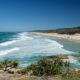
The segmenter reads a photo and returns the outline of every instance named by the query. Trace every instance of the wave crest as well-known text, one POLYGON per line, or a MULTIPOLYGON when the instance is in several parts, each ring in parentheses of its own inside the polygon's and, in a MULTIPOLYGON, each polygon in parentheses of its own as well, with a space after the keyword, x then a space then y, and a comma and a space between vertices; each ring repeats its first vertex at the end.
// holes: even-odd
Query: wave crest
POLYGON ((9 53, 19 51, 19 48, 12 48, 12 49, 1 51, 0 52, 0 56, 7 55, 9 53))
POLYGON ((0 43, 0 46, 7 46, 15 43, 21 41, 33 39, 32 37, 28 37, 28 33, 26 32, 21 32, 23 33, 19 33, 17 36, 17 38, 12 39, 14 40, 3 42, 4 43, 0 43))

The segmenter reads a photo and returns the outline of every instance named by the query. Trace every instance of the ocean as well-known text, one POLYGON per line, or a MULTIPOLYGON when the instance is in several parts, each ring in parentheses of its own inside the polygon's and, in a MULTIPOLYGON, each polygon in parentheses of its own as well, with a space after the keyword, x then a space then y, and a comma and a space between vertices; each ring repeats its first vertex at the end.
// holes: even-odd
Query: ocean
MULTIPOLYGON (((35 62, 43 56, 48 56, 58 54, 75 54, 80 52, 80 42, 69 41, 67 40, 54 38, 46 36, 42 36, 34 34, 31 32, 0 32, 0 61, 4 60, 5 59, 15 59, 20 61, 20 66, 23 67, 24 67, 30 64, 35 62)), ((75 62, 77 62, 79 66, 79 61, 75 58, 70 57, 69 61, 70 59, 72 62, 72 59, 75 64, 77 63, 75 62)))

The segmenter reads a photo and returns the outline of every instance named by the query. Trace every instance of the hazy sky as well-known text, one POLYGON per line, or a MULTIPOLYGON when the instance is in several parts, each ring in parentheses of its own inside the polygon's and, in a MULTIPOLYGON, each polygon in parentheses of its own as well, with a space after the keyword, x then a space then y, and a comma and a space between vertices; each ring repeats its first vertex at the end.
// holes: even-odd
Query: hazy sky
POLYGON ((52 29, 64 27, 68 27, 79 26, 80 24, 80 0, 0 0, 0 31, 25 31, 29 30, 42 29, 52 29))

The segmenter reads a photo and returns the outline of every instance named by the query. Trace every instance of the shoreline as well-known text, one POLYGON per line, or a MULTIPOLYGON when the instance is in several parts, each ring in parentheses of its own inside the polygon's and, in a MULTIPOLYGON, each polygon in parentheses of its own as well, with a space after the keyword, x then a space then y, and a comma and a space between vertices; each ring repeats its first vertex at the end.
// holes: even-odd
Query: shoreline
POLYGON ((73 35, 63 34, 53 33, 49 33, 37 32, 33 32, 34 34, 43 36, 47 36, 54 37, 60 39, 64 39, 72 41, 80 41, 80 34, 77 34, 77 33, 73 35))

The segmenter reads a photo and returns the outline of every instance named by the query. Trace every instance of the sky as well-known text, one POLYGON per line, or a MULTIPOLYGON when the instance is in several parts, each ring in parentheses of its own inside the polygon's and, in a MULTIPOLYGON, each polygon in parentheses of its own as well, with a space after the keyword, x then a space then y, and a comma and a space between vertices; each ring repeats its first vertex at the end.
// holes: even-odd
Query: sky
POLYGON ((25 31, 36 30, 49 29, 53 29, 62 28, 71 27, 80 26, 80 0, 0 0, 0 31, 25 31))

